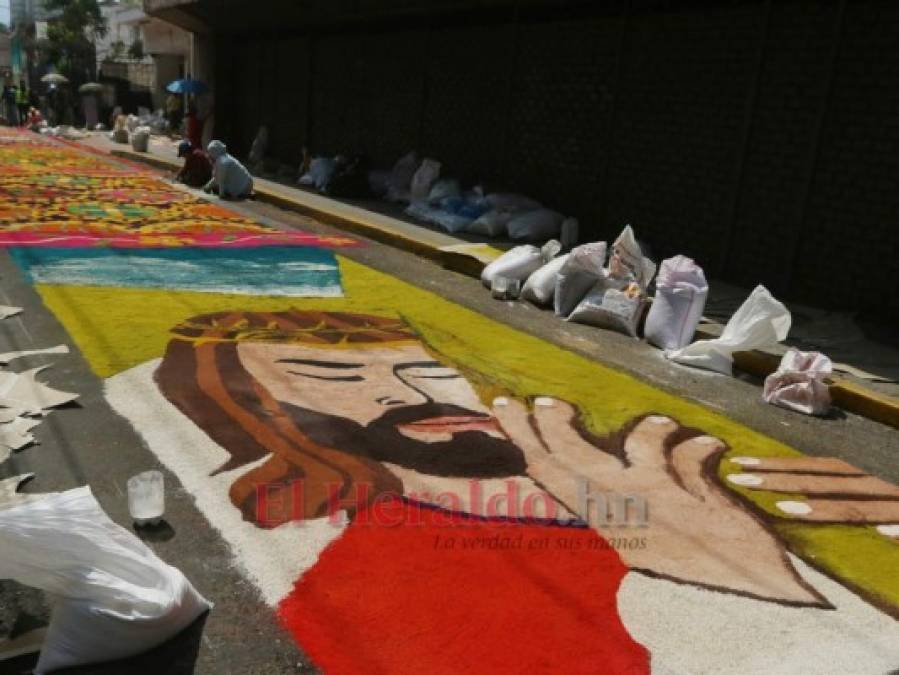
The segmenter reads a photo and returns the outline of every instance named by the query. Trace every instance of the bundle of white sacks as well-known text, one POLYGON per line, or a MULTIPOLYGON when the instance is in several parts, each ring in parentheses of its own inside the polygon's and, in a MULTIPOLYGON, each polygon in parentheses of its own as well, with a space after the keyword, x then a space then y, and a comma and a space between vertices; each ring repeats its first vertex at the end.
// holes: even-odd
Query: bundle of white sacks
MULTIPOLYGON (((520 297, 539 306, 552 306, 555 314, 567 320, 615 330, 636 338, 644 315, 643 333, 648 342, 663 350, 667 358, 682 364, 732 375, 733 353, 769 347, 786 339, 791 323, 791 313, 761 285, 754 290, 725 326, 720 337, 691 343, 705 307, 709 289, 703 270, 690 258, 680 255, 664 260, 659 269, 651 306, 647 291, 656 271, 656 265, 644 255, 631 227, 627 225, 609 249, 606 242, 587 243, 560 255, 565 247, 554 241, 539 249, 531 245, 514 247, 484 268, 481 281, 490 288, 498 278, 512 280, 523 285, 520 297)), ((825 368, 797 370, 794 363, 819 363, 818 355, 798 353, 797 357, 781 366, 782 380, 795 383, 797 377, 823 381, 825 368)), ((775 393, 775 384, 772 379, 765 401, 821 415, 830 404, 822 395, 808 404, 809 393, 803 389, 801 404, 787 405, 775 393)), ((820 391, 813 381, 805 389, 820 391)))
POLYGON ((505 192, 488 192, 479 185, 465 191, 458 179, 441 177, 442 163, 432 158, 421 158, 413 151, 399 159, 390 171, 374 171, 369 173, 369 184, 374 194, 383 196, 389 201, 409 203, 405 213, 454 234, 464 232, 485 237, 507 239, 517 242, 543 242, 557 238, 569 248, 577 239, 578 222, 524 195, 505 192))
POLYGON ((702 315, 708 292, 708 286, 701 268, 688 258, 680 255, 664 261, 659 272, 655 298, 647 315, 648 297, 647 290, 656 272, 656 265, 644 255, 631 227, 627 225, 610 247, 604 242, 589 243, 576 247, 567 254, 558 255, 563 246, 549 244, 540 249, 531 245, 516 246, 485 267, 482 274, 482 282, 490 288, 496 278, 514 279, 523 285, 521 297, 539 306, 552 306, 555 314, 567 320, 616 330, 636 338, 641 321, 646 314, 645 336, 653 344, 665 350, 677 350, 689 344, 702 315))

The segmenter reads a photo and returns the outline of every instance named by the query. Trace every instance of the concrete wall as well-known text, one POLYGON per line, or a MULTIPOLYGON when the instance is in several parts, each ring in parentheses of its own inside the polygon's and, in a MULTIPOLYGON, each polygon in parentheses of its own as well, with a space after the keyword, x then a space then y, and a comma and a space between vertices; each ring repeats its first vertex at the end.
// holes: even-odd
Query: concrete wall
POLYGON ((712 276, 748 285, 762 282, 784 297, 837 308, 860 309, 881 319, 899 316, 899 228, 899 39, 899 3, 886 0, 679 2, 601 2, 566 14, 542 8, 480 22, 408 21, 397 27, 330 27, 305 36, 302 30, 217 36, 217 131, 239 150, 247 149, 259 123, 269 124, 273 154, 294 165, 304 143, 320 153, 357 152, 385 166, 413 147, 442 161, 446 171, 470 181, 484 180, 518 189, 580 219, 585 238, 607 238, 629 222, 661 257, 681 252, 696 258, 712 276))

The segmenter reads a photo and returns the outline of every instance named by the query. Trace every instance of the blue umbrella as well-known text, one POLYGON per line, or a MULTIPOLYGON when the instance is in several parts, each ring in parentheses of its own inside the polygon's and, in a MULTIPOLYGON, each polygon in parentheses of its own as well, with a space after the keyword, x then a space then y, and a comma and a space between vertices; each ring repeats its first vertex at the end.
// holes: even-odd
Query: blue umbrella
POLYGON ((209 87, 204 82, 187 77, 187 78, 176 80, 168 84, 166 88, 169 92, 177 94, 201 94, 207 91, 209 87))

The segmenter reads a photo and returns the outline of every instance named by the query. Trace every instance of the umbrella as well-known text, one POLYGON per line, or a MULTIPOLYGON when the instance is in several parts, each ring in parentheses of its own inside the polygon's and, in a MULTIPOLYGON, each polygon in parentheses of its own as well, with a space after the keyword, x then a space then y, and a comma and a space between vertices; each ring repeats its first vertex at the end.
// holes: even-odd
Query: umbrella
POLYGON ((96 82, 89 82, 81 85, 78 89, 79 93, 83 94, 87 94, 98 93, 102 92, 105 88, 103 84, 96 82))
POLYGON ((41 81, 45 83, 54 84, 65 84, 69 82, 68 78, 58 73, 49 73, 41 77, 41 81))
POLYGON ((201 81, 189 77, 173 81, 168 84, 166 88, 169 92, 177 94, 201 94, 207 91, 209 87, 201 81))

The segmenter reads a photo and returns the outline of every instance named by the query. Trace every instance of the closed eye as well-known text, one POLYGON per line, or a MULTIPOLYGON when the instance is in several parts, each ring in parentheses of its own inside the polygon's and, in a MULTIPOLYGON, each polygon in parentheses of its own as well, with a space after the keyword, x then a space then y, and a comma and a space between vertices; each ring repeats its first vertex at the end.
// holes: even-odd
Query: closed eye
POLYGON ((293 371, 286 371, 290 374, 297 376, 321 380, 332 381, 355 382, 359 382, 364 380, 364 376, 356 375, 338 376, 336 375, 332 376, 318 375, 293 371))
POLYGON ((457 373, 453 374, 439 375, 412 375, 411 377, 415 379, 438 379, 442 380, 449 379, 458 379, 462 376, 457 373))

